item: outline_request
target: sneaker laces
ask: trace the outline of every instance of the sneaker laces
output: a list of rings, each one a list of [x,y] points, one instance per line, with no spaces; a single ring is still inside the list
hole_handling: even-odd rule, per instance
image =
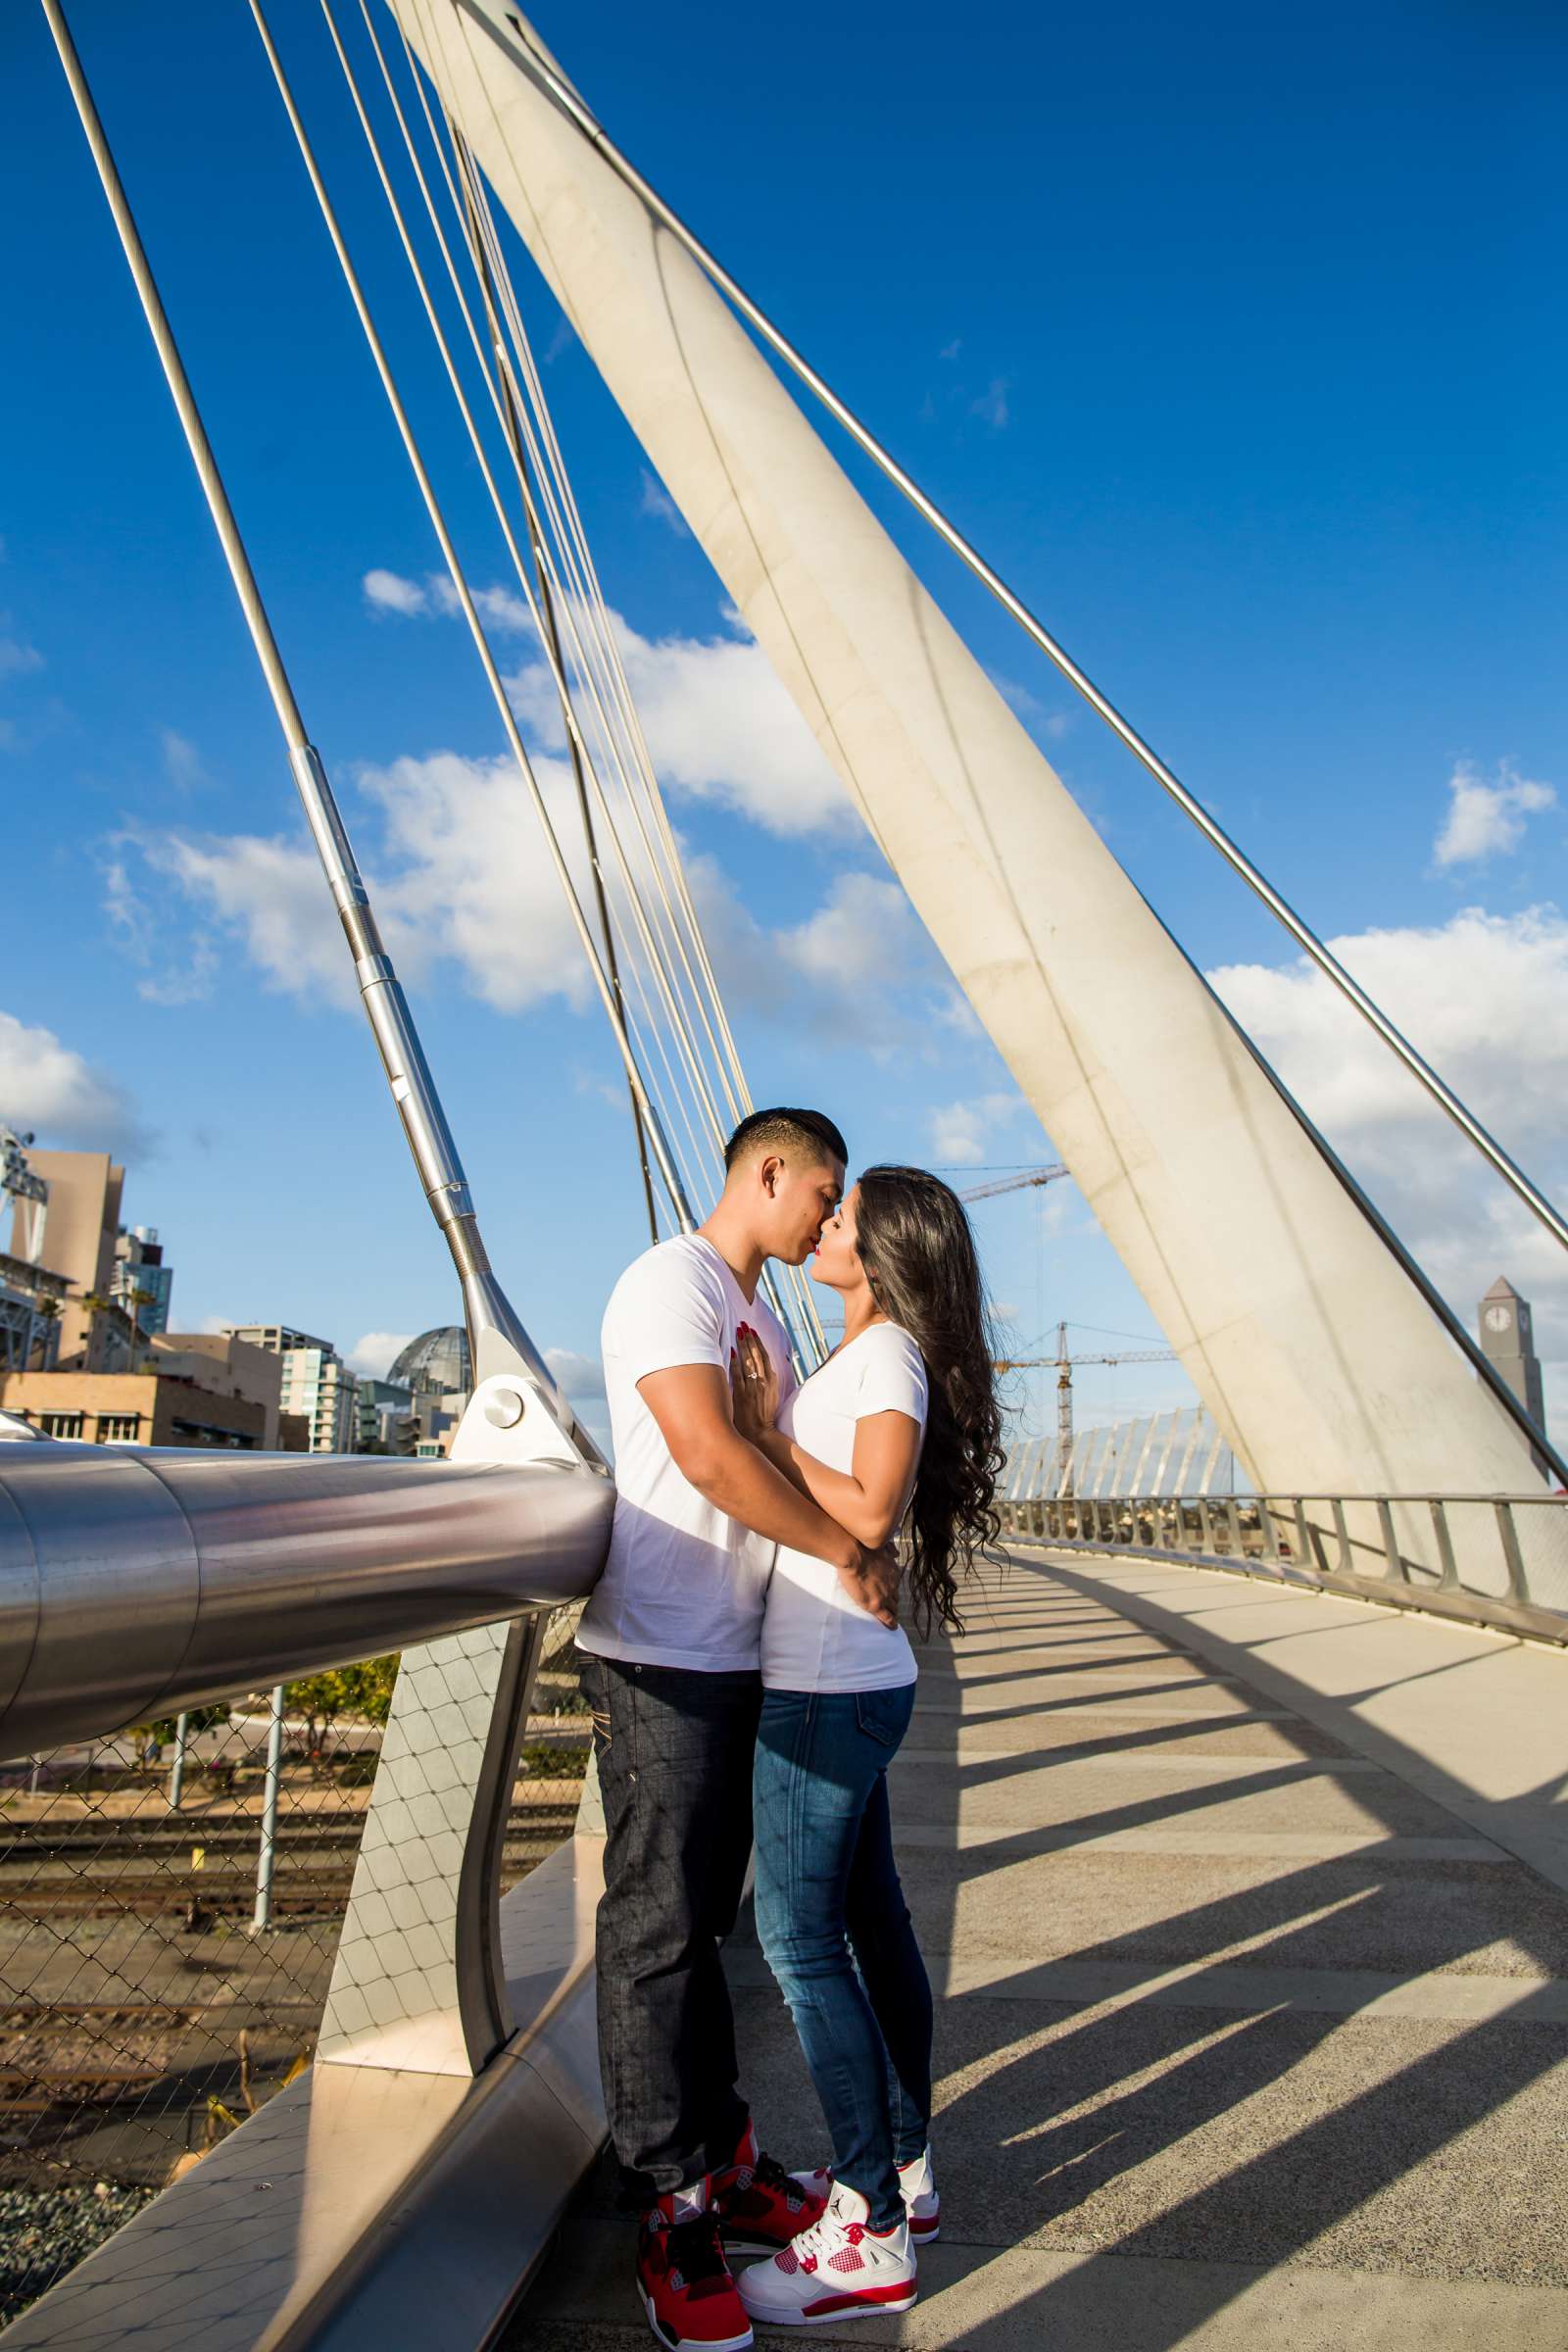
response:
[[[667,2256],[672,2269],[678,2269],[689,2288],[709,2280],[729,2276],[729,2267],[719,2239],[719,2217],[713,2209],[709,2208],[667,2226]]]
[[[761,2153],[750,2171],[753,2182],[787,2199],[804,2197],[808,2193],[801,2182],[792,2178],[778,2161],[767,2153]]]

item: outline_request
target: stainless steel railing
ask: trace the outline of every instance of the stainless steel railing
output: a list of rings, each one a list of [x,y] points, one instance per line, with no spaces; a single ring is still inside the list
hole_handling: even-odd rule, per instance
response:
[[[590,1591],[607,1549],[614,1490],[512,1369],[481,1378],[448,1462],[112,1448],[11,1437],[0,1450],[0,1756],[25,1756],[401,1649],[339,1934],[334,1894],[309,1953],[283,1921],[246,1947],[231,1936],[232,2001],[251,2036],[242,2085],[264,2076],[280,2032],[309,2033],[316,2059],[230,2132],[6,2329],[7,2346],[126,2341],[173,2352],[199,2316],[214,2352],[252,2352],[260,2342],[402,2339],[459,2352],[486,2339],[543,2247],[603,2134],[594,2052],[593,1922],[599,1840],[568,1836],[502,1901],[503,1881],[517,1870],[519,1753],[529,1737],[530,1697],[553,1612]],[[43,1876],[24,1960],[41,1952],[76,1847],[126,1844],[124,1884],[82,1890],[126,1905],[103,1947],[120,1971],[101,2000],[139,2000],[142,2034],[190,2028],[154,1961],[151,1920],[170,1910],[149,1830],[116,1821],[30,1825]],[[213,1870],[187,1881],[193,1897],[221,1881],[229,1806],[189,1831]],[[398,2269],[401,2240],[379,2218],[393,2205],[422,2241],[411,2276]],[[205,2272],[218,2241],[241,2289],[215,2302]],[[505,2222],[473,2231],[473,2214],[500,2183]],[[285,1960],[301,1975],[274,2017]],[[195,1913],[161,1933],[189,1943]]]
[[[278,1455],[13,1441],[0,1451],[0,1757],[15,1757],[285,1681],[315,1670],[409,1646],[581,1596],[601,1568],[613,1499],[609,1481],[585,1465],[419,1462],[381,1457]]]
[[[1222,1567],[1314,1590],[1325,1590],[1568,1644],[1568,1498],[1555,1495],[1452,1494],[1353,1497],[1257,1496],[1012,1497],[1000,1506],[1004,1536],[1056,1548],[1132,1553]]]

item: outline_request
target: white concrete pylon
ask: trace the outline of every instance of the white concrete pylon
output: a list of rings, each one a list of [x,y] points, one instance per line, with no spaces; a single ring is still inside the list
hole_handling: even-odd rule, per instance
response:
[[[1227,1438],[1266,1492],[1530,1491],[1541,1484],[1524,1442],[1308,1141],[1221,1010],[700,270],[509,56],[516,13],[493,0],[391,0],[415,49],[662,479],[808,721]]]

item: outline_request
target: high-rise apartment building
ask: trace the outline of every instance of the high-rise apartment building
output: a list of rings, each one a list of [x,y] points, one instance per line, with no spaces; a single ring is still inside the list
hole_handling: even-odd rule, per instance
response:
[[[356,1379],[329,1343],[286,1325],[223,1325],[229,1335],[274,1353],[282,1359],[280,1412],[301,1416],[310,1424],[312,1452],[350,1452],[356,1450],[359,1431],[359,1402]]]
[[[362,1377],[357,1381],[358,1406],[358,1451],[405,1454],[414,1452],[418,1434],[414,1392],[409,1387],[390,1381]]]
[[[166,1263],[157,1229],[141,1226],[130,1229],[121,1228],[117,1236],[109,1295],[121,1304],[145,1339],[169,1330],[172,1276],[172,1268]]]

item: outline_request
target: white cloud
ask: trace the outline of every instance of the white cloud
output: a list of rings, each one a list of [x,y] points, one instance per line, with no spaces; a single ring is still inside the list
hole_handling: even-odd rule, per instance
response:
[[[612,622],[657,777],[672,793],[720,804],[780,835],[802,835],[826,829],[858,829],[858,821],[841,783],[762,651],[735,619],[735,634],[708,639],[646,639],[615,613]],[[564,732],[554,680],[542,662],[507,681],[522,719],[551,747],[564,748]],[[592,742],[592,712],[582,712]]]
[[[393,613],[407,617],[424,613],[428,609],[429,601],[425,590],[420,584],[383,568],[372,568],[364,575],[362,585],[367,602],[373,612]]]
[[[970,414],[980,418],[994,431],[1002,431],[1009,421],[1008,394],[1012,380],[1004,375],[992,378],[985,392],[970,402]]]
[[[308,1003],[323,1000],[344,1007],[358,1003],[358,993],[341,931],[315,849],[285,839],[245,836],[200,838],[169,832],[137,836],[134,845],[152,873],[165,877],[219,924],[242,934],[248,956],[270,988]],[[199,936],[184,985],[176,973],[155,978],[143,989],[155,1002],[181,1003],[204,991],[217,960],[209,942]]]
[[[802,923],[767,932],[742,904],[724,870],[710,857],[688,858],[688,876],[721,993],[732,1006],[743,1004],[771,1020],[808,1033],[837,1049],[862,1050],[883,1060],[897,1053],[930,1055],[933,1030],[942,1025],[955,989],[901,888],[887,880],[853,869],[836,874],[817,909]]]
[[[29,674],[44,666],[43,658],[31,645],[16,637],[0,633],[0,679]]]
[[[1536,1301],[1541,1345],[1544,1351],[1568,1330],[1568,1269],[1561,1250],[1312,965],[1301,959],[1284,967],[1234,965],[1209,973],[1212,983],[1456,1308],[1472,1320],[1476,1301],[1500,1272]],[[1545,904],[1505,917],[1467,907],[1442,926],[1373,931],[1330,942],[1337,956],[1548,1197],[1562,1195],[1568,1175],[1562,1103],[1568,1099],[1568,917]]]
[[[418,958],[447,956],[461,965],[469,992],[503,1011],[514,1012],[558,993],[578,1008],[589,1004],[594,984],[547,852],[532,804],[510,757],[478,761],[440,752],[425,759],[405,759],[362,775],[362,788],[381,806],[387,853],[401,870],[372,892],[376,905],[384,908],[388,939],[418,940]],[[580,896],[586,884],[574,787],[568,770],[557,760],[539,760],[535,772]]]
[[[999,1124],[1006,1123],[1029,1107],[1015,1092],[992,1092],[937,1107],[927,1114],[933,1161],[939,1166],[979,1166],[986,1162],[992,1133]]]
[[[351,1370],[361,1377],[372,1379],[385,1379],[394,1360],[416,1334],[373,1331],[363,1335],[347,1352],[344,1359]]]
[[[838,777],[760,647],[731,610],[728,633],[710,638],[645,638],[614,612],[610,618],[658,778],[667,790],[730,808],[777,834],[798,835],[858,825]],[[489,627],[526,639],[530,659],[505,682],[526,740],[549,751],[565,752],[565,736],[554,676],[537,651],[537,635],[523,600],[504,585],[474,590],[474,600]],[[408,616],[453,615],[459,608],[450,581],[432,574],[422,584],[380,569],[365,575],[365,590],[374,608]],[[592,706],[583,705],[579,717],[598,760],[596,720]],[[657,512],[663,493],[649,475],[644,511]]]
[[[658,480],[648,469],[643,468],[639,512],[662,520],[679,537],[687,538],[691,536],[689,527],[675,503]]]
[[[1483,861],[1516,850],[1522,840],[1527,816],[1555,807],[1557,796],[1552,786],[1520,777],[1506,761],[1498,764],[1495,784],[1486,784],[1469,761],[1460,761],[1449,779],[1450,800],[1447,814],[1434,844],[1434,861],[1440,869]]]
[[[854,869],[836,876],[821,906],[802,924],[773,934],[778,950],[806,979],[840,994],[886,986],[930,953],[924,934],[901,885]]]
[[[544,1351],[546,1365],[573,1404],[581,1408],[605,1404],[607,1394],[603,1366],[600,1358],[560,1347],[549,1347]]]
[[[195,791],[206,785],[208,779],[204,764],[196,748],[190,741],[173,728],[164,728],[161,735],[161,748],[166,773],[171,783],[183,792]]]
[[[118,1154],[148,1151],[151,1143],[130,1096],[118,1080],[93,1066],[47,1028],[27,1025],[12,1014],[0,1010],[0,1120],[24,1132],[35,1132],[44,1146],[104,1151]]]
[[[1072,724],[1072,716],[1068,711],[1049,710],[1029,688],[994,670],[987,670],[992,682],[1015,713],[1036,736],[1058,742],[1068,733]]]
[[[198,929],[187,936],[184,926],[161,923],[130,872],[130,859],[142,856],[155,863],[163,850],[153,848],[133,831],[111,838],[103,859],[104,905],[118,946],[132,963],[142,967],[145,975],[135,985],[141,1000],[169,1007],[208,998],[220,961],[210,934]],[[172,936],[186,942],[182,957],[170,958],[167,944]]]

